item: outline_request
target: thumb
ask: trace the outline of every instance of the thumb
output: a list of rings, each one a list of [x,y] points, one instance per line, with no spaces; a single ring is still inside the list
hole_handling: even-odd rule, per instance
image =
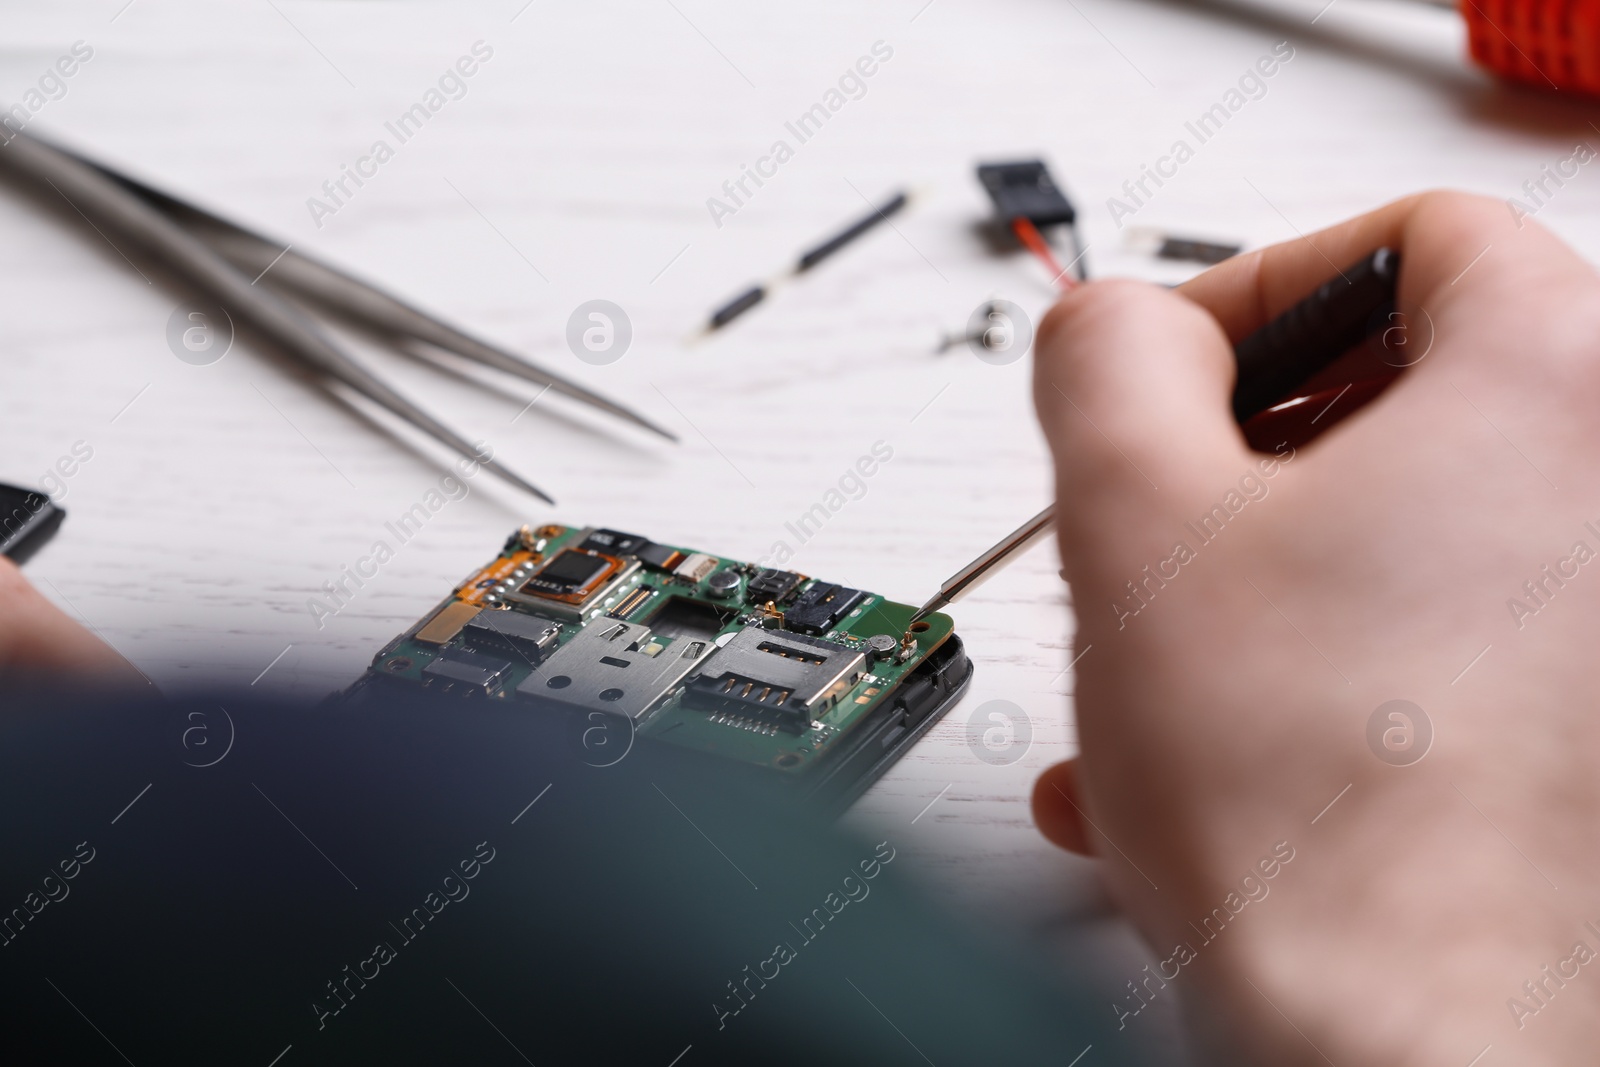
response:
[[[1046,769],[1034,785],[1031,801],[1031,810],[1037,827],[1045,838],[1059,847],[1086,857],[1094,855],[1085,827],[1086,818],[1082,810],[1082,795],[1079,785],[1079,761],[1076,757]]]
[[[1230,410],[1235,370],[1232,350],[1218,322],[1204,309],[1180,295],[1146,283],[1110,279],[1068,292],[1040,323],[1035,350],[1035,405],[1055,461],[1058,531],[1066,576],[1074,588],[1103,586],[1138,570],[1138,564],[1172,545],[1172,535],[1184,520],[1204,511],[1221,486],[1236,481],[1253,462]]]

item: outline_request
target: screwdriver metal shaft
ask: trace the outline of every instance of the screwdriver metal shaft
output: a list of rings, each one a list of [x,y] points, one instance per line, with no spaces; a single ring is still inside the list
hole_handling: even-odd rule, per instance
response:
[[[1400,267],[1399,255],[1392,249],[1382,247],[1322,286],[1238,344],[1234,351],[1238,372],[1233,398],[1233,411],[1240,424],[1280,401],[1367,336],[1390,325]],[[1053,526],[1055,509],[1052,504],[948,579],[911,617],[912,624],[961,597],[1042,537]]]

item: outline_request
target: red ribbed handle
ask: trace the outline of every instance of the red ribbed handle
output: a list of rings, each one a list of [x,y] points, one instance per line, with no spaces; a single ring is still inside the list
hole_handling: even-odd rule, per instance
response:
[[[1461,0],[1460,9],[1468,27],[1471,55],[1478,64],[1507,79],[1547,89],[1600,95],[1600,0]]]

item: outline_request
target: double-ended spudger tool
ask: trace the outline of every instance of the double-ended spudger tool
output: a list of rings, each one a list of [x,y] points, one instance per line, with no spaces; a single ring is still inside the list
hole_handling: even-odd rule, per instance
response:
[[[374,401],[511,484],[553,504],[548,495],[494,459],[482,456],[469,442],[378,378],[345,352],[295,304],[254,283],[263,280],[392,338],[420,340],[472,361],[539,384],[673,440],[675,436],[631,410],[478,339],[345,272],[270,241],[245,228],[99,164],[21,133],[6,131],[0,146],[0,168],[51,187],[94,225],[130,241],[267,336],[294,357]]]
[[[1289,398],[1290,394],[1365,338],[1391,322],[1388,313],[1394,308],[1400,260],[1394,250],[1382,247],[1322,286],[1235,346],[1237,376],[1231,405],[1239,424]],[[912,623],[954,602],[1041,538],[1054,524],[1055,505],[1050,505],[947,580],[910,618]]]
[[[909,201],[908,193],[902,191],[897,193],[856,221],[802,253],[790,274],[797,275],[804,273],[871,230],[902,209]],[[753,285],[713,311],[708,321],[707,330],[712,331],[719,329],[763,301],[777,281],[773,280]]]

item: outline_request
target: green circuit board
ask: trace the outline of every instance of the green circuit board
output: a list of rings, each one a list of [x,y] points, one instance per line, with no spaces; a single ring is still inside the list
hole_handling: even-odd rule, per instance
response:
[[[548,525],[517,530],[494,559],[468,577],[416,626],[384,648],[373,660],[368,675],[541,711],[612,715],[635,734],[798,777],[850,746],[853,733],[884,716],[899,687],[953,635],[950,617],[938,613],[911,625],[912,607],[863,590],[612,530]]]

